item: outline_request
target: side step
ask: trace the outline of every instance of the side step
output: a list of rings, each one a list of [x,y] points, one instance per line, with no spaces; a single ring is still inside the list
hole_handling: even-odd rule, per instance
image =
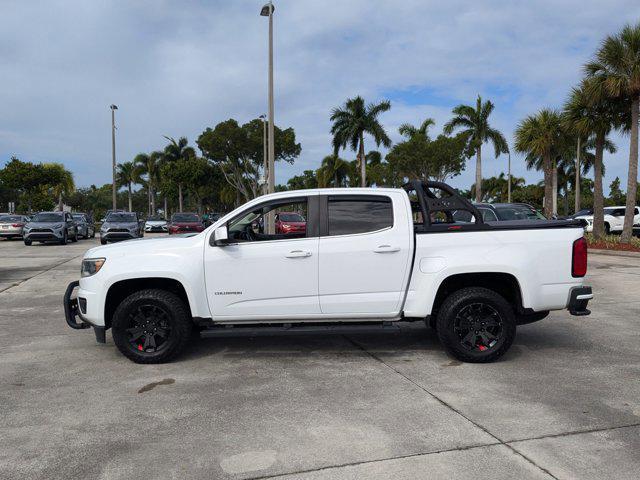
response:
[[[390,333],[400,333],[400,328],[397,322],[384,322],[377,324],[338,324],[320,325],[290,324],[259,326],[254,325],[248,326],[228,325],[208,328],[200,332],[201,338],[242,337],[273,336],[294,335],[342,334],[361,334],[387,332]]]

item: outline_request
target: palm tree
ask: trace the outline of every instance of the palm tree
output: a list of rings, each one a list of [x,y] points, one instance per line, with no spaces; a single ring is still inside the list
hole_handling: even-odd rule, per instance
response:
[[[603,172],[603,153],[606,146],[607,136],[613,128],[616,115],[614,102],[609,101],[603,94],[602,90],[597,88],[598,84],[592,79],[585,79],[578,88],[573,88],[564,108],[565,128],[575,133],[577,137],[586,138],[593,136],[595,150],[594,173],[594,221],[593,230],[594,236],[598,239],[602,238],[604,231],[604,215]]]
[[[349,165],[346,161],[336,155],[327,155],[322,161],[321,167],[318,172],[320,186],[328,186],[330,180],[333,181],[333,187],[343,187],[349,172]]]
[[[432,118],[426,118],[418,128],[408,123],[402,124],[399,128],[399,133],[409,139],[419,135],[429,138],[428,133],[429,128],[435,125],[435,120]]]
[[[132,185],[138,183],[140,180],[140,168],[133,162],[126,162],[117,165],[116,179],[118,184],[122,186],[126,186],[128,191],[128,199],[129,211],[132,212]]]
[[[626,202],[626,211],[622,235],[620,241],[627,244],[631,239],[637,188],[638,166],[638,144],[640,108],[640,22],[634,25],[627,24],[618,34],[610,35],[605,38],[596,54],[595,59],[585,66],[586,73],[609,97],[624,99],[630,116],[630,145]]]
[[[457,128],[463,128],[461,134],[466,141],[469,147],[476,151],[476,176],[475,185],[482,185],[481,153],[482,145],[487,142],[491,142],[494,146],[496,159],[500,153],[508,153],[509,150],[507,142],[503,134],[489,125],[489,118],[494,108],[494,104],[490,101],[482,102],[480,95],[478,95],[475,108],[468,105],[459,105],[452,110],[454,117],[445,125],[444,130],[445,134],[449,135]],[[481,187],[476,189],[475,197],[476,202],[480,202],[482,197],[481,191]]]
[[[561,114],[557,110],[543,109],[534,115],[530,115],[520,122],[515,132],[515,150],[527,155],[529,160],[540,159],[544,175],[544,212],[546,217],[551,219],[553,212],[553,193],[552,189],[553,165],[553,160],[565,140]]]
[[[73,175],[69,170],[65,169],[63,165],[58,163],[45,163],[44,168],[48,169],[51,173],[51,177],[57,179],[51,186],[51,190],[53,194],[57,199],[57,207],[59,211],[63,211],[63,196],[72,193],[75,189],[75,185]]]
[[[148,205],[150,205],[149,215],[155,215],[156,211],[156,206],[155,189],[159,182],[160,168],[163,156],[163,152],[155,151],[149,154],[143,153],[138,154],[133,160],[134,165],[138,168],[139,175],[146,177],[146,182],[148,198]]]
[[[333,141],[334,154],[337,155],[340,149],[346,148],[348,143],[353,151],[358,151],[357,157],[360,164],[361,176],[361,186],[366,188],[366,163],[364,141],[364,134],[366,133],[372,136],[377,146],[390,147],[391,141],[383,127],[378,120],[378,116],[391,108],[390,102],[386,100],[377,104],[371,103],[366,106],[363,97],[357,96],[346,101],[344,107],[337,107],[332,110],[330,119],[333,123],[331,130]]]
[[[166,162],[171,162],[188,161],[194,159],[196,156],[195,148],[188,146],[188,141],[186,137],[180,137],[177,141],[173,138],[168,136],[163,137],[169,141],[169,143],[165,148],[163,152],[163,160]],[[181,182],[178,182],[179,212],[183,212],[183,186]]]

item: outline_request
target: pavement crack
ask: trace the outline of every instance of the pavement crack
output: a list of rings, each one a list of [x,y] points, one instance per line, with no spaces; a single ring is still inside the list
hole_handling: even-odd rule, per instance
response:
[[[627,428],[640,427],[640,422],[635,423],[617,426],[607,427],[603,427],[580,430],[576,430],[572,431],[553,434],[542,435],[533,437],[505,441],[506,444],[510,444],[543,439],[552,438],[557,438],[583,434],[602,432],[610,431]]]
[[[500,444],[503,445],[535,467],[552,478],[558,480],[550,471],[534,462],[534,461],[505,442],[481,424],[473,420],[456,408],[427,389],[422,385],[415,381],[399,370],[386,362],[381,358],[375,354],[369,351],[363,346],[349,337],[345,336],[346,340],[365,353],[391,370],[402,377],[427,394],[438,402],[493,438]]]

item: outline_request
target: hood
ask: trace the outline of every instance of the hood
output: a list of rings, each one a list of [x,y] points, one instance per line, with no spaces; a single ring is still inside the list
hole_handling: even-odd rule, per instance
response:
[[[53,222],[28,222],[26,225],[30,228],[52,228],[57,225],[58,226],[64,225],[64,220],[59,220],[61,221]]]
[[[203,233],[198,234],[194,233],[192,234],[165,236],[154,238],[141,238],[128,240],[125,242],[121,242],[94,247],[85,253],[84,258],[106,257],[132,255],[147,254],[151,251],[156,250],[162,250],[166,248],[187,248],[200,241],[200,237]]]
[[[167,221],[163,220],[147,220],[145,223],[145,224],[155,226],[161,226],[167,224]]]
[[[108,229],[115,228],[137,228],[139,223],[135,222],[106,222],[102,224],[102,228]]]

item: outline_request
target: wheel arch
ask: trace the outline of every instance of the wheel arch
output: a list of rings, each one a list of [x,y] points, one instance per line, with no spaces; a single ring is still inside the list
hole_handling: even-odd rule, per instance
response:
[[[502,272],[475,272],[468,273],[454,274],[447,277],[439,284],[431,310],[433,316],[436,314],[440,306],[450,294],[463,288],[472,287],[482,287],[493,291],[504,297],[513,307],[516,315],[526,314],[526,310],[523,306],[521,285],[513,274]]]
[[[124,298],[138,291],[148,289],[157,289],[171,292],[178,296],[183,302],[190,316],[193,316],[188,294],[182,282],[174,278],[166,277],[139,277],[135,278],[121,280],[114,283],[110,286],[105,297],[104,318],[106,328],[110,328],[113,315],[118,306]]]

